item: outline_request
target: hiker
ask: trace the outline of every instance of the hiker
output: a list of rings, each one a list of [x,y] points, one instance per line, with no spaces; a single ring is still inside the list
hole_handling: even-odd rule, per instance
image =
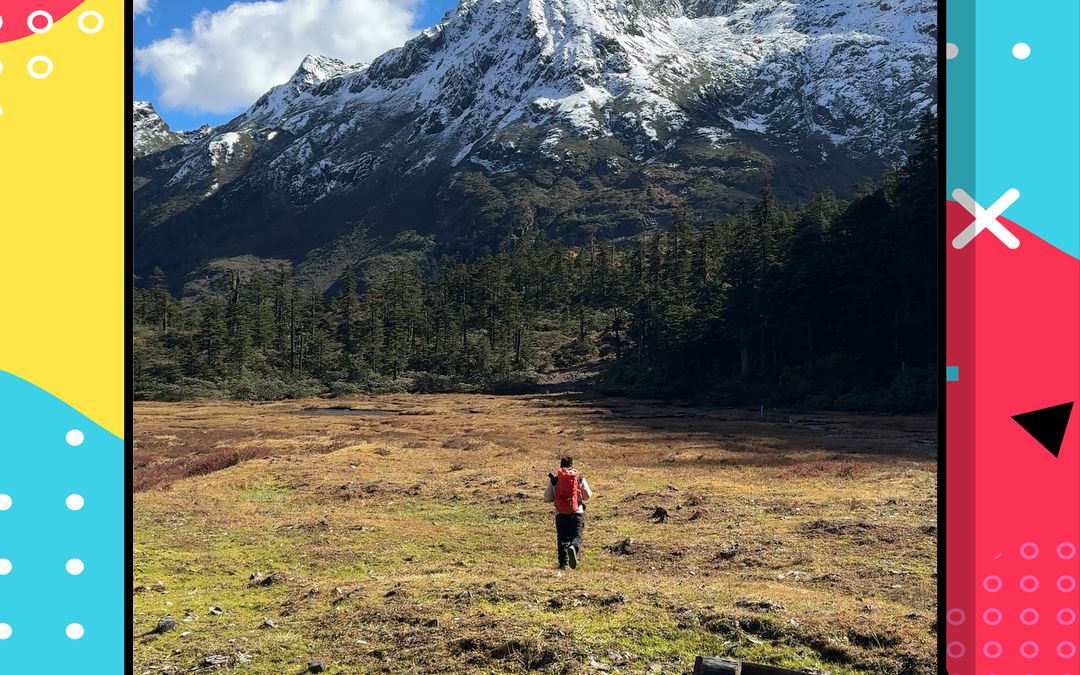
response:
[[[583,476],[573,468],[573,457],[566,456],[561,459],[557,475],[549,474],[549,484],[546,489],[543,498],[545,502],[554,503],[556,513],[555,520],[557,535],[557,546],[559,569],[576,568],[582,549],[582,534],[584,527],[584,502],[590,499],[592,495],[591,488]]]

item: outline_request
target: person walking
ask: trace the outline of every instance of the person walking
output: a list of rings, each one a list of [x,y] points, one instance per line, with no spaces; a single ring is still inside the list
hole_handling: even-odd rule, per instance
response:
[[[568,456],[561,458],[557,474],[549,474],[549,483],[545,490],[543,501],[554,504],[556,513],[555,518],[558,562],[560,571],[567,568],[576,569],[582,550],[582,535],[585,523],[585,502],[591,498],[593,493],[587,481],[573,466],[573,457]]]

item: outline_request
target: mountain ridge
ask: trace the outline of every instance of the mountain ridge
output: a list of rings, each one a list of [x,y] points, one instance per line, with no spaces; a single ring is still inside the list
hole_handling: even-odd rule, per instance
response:
[[[214,258],[248,254],[302,261],[361,231],[384,242],[405,229],[430,234],[459,249],[496,245],[531,227],[569,238],[626,236],[670,221],[682,212],[703,223],[730,212],[768,181],[789,202],[825,189],[848,192],[854,184],[899,160],[920,118],[934,109],[935,16],[933,2],[844,0],[766,2],[762,0],[465,0],[439,24],[367,64],[347,65],[331,57],[307,56],[289,81],[273,88],[238,117],[212,130],[177,135],[144,111],[136,123],[136,266],[141,272],[159,265],[182,277]]]

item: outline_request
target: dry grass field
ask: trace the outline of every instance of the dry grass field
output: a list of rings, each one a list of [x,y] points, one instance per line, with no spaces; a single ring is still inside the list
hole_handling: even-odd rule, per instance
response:
[[[314,400],[255,405],[225,402],[136,404],[135,447],[135,673],[183,673],[226,668],[239,673],[302,674],[315,659],[330,673],[688,673],[697,654],[715,654],[820,673],[934,673],[936,530],[934,422],[933,418],[819,415],[759,417],[756,412],[705,410],[664,404],[563,394],[506,397],[386,395],[352,400]],[[566,452],[574,455],[596,493],[589,507],[580,569],[556,575],[552,507],[540,501],[547,475]],[[154,632],[164,616],[175,617],[176,628]]]

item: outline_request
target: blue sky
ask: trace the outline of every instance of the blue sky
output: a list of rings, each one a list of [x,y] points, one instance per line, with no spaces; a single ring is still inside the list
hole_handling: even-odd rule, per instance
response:
[[[133,93],[138,100],[151,100],[162,117],[176,130],[194,129],[205,123],[216,125],[233,118],[272,85],[285,80],[306,53],[318,53],[350,61],[367,60],[419,30],[436,24],[458,0],[413,0],[411,6],[398,0],[289,0],[256,3],[247,1],[197,0],[193,2],[170,0],[149,0],[148,8],[135,15],[133,36],[136,58]],[[338,19],[327,18],[322,25],[316,17],[299,36],[290,31],[292,42],[287,48],[264,36],[276,28],[263,10],[292,2],[294,15],[306,12],[299,2],[323,6]],[[217,20],[203,40],[196,35],[192,23],[201,13],[207,21]],[[190,62],[212,64],[195,76],[183,70]],[[246,21],[264,37],[250,40],[237,39],[245,35]],[[246,67],[241,64],[276,60],[272,68]],[[354,33],[339,30],[341,24],[356,24]],[[245,43],[236,54],[227,43]],[[371,23],[396,24],[375,27]],[[349,48],[353,53],[334,53]],[[290,27],[297,25],[293,15]],[[136,8],[146,5],[136,1]]]

